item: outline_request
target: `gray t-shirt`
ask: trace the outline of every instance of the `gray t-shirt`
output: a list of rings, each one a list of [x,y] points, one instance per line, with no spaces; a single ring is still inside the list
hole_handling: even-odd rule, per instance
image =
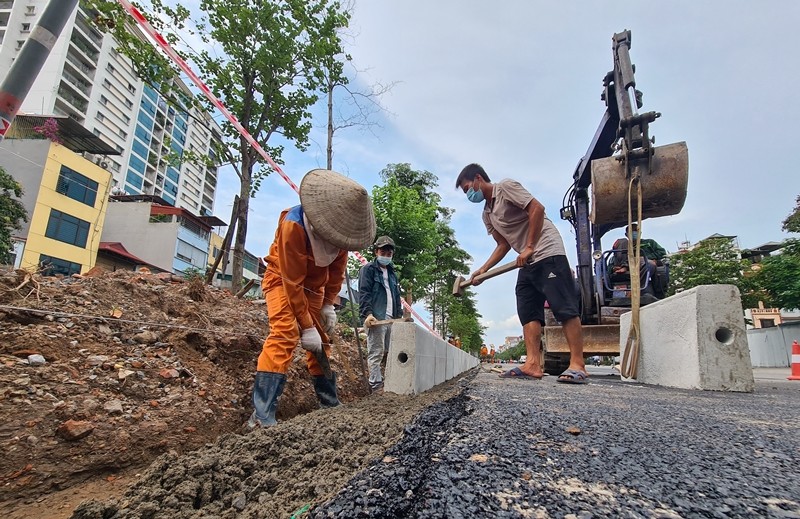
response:
[[[494,184],[492,198],[486,202],[482,216],[487,230],[490,235],[496,230],[504,237],[515,251],[519,253],[526,247],[529,227],[527,207],[533,197],[519,182],[509,179],[504,179]],[[536,262],[551,256],[566,255],[562,239],[554,224],[545,216],[539,241],[534,246],[534,254],[531,261]]]

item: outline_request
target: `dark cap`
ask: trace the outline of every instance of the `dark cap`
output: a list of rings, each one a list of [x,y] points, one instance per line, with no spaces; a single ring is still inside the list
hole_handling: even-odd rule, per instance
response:
[[[393,250],[395,247],[395,243],[389,236],[385,236],[378,237],[373,246],[374,249],[378,249],[386,247],[391,247]]]

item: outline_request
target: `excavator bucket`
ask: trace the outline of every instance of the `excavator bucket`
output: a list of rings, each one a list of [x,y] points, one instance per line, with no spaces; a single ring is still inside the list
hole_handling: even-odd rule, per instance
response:
[[[643,160],[638,160],[634,167],[641,169],[642,205],[642,219],[678,214],[683,207],[687,193],[688,175],[688,149],[685,141],[654,148],[651,172],[646,172],[647,162]],[[593,224],[597,226],[604,225],[615,227],[626,225],[628,221],[628,197],[629,185],[625,162],[614,157],[592,160],[591,199],[592,203],[590,216]],[[631,194],[634,219],[636,216],[637,191],[633,189]]]

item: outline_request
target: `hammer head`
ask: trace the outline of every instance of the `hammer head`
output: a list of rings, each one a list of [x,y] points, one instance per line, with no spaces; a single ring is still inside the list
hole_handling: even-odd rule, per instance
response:
[[[460,297],[463,293],[462,291],[464,283],[464,278],[460,275],[456,277],[453,287],[453,296],[455,296]]]

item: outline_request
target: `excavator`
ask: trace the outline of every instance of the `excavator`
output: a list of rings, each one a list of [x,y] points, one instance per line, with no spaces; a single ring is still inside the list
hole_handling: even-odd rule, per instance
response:
[[[688,149],[685,141],[657,147],[650,127],[662,114],[653,111],[641,112],[643,95],[636,87],[635,68],[630,58],[631,32],[626,30],[612,36],[613,69],[604,76],[601,98],[606,107],[597,130],[584,156],[578,161],[560,213],[561,218],[571,223],[575,231],[577,250],[576,281],[580,294],[585,356],[618,356],[620,351],[619,315],[629,310],[634,298],[641,297],[641,288],[654,281],[646,277],[641,283],[621,284],[609,276],[609,259],[616,251],[603,249],[602,239],[610,230],[639,224],[646,219],[679,214],[685,202],[688,180]],[[560,374],[569,364],[569,349],[559,324],[549,317],[544,330],[543,342],[544,370],[551,374]],[[647,304],[650,300],[637,300],[635,305]]]

